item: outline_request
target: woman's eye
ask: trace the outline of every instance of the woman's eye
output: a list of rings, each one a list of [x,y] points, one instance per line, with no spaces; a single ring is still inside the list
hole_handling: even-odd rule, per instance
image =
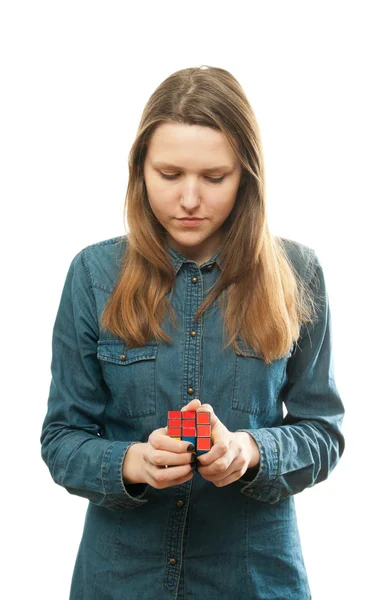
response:
[[[179,174],[168,175],[161,172],[160,173],[161,177],[165,179],[172,180],[176,179],[179,175]],[[206,177],[210,182],[214,183],[218,183],[222,182],[225,178],[225,175],[218,178]]]
[[[168,175],[161,172],[160,173],[161,177],[163,177],[165,179],[173,179],[178,176],[176,175]]]

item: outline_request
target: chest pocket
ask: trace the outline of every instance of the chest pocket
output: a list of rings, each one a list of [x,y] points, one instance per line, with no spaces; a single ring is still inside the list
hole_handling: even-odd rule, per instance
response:
[[[292,355],[294,344],[285,356],[279,359],[275,360],[270,364],[266,364],[262,355],[246,345],[240,338],[237,338],[237,343],[244,356],[235,351],[234,386],[232,400],[232,409],[256,415],[269,412],[275,409],[280,389],[284,380],[287,362],[288,358]]]
[[[111,393],[112,398],[119,415],[131,418],[142,417],[156,414],[157,399],[156,394],[156,361],[158,346],[157,342],[149,341],[145,347],[128,348],[122,341],[104,340],[98,340],[97,357],[101,362],[104,379]]]

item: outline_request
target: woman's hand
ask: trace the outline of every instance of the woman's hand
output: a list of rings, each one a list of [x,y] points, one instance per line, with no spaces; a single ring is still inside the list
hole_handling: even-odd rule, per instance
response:
[[[211,414],[211,426],[213,446],[209,452],[198,457],[197,461],[199,474],[205,479],[212,482],[218,487],[223,487],[241,478],[249,468],[257,466],[260,461],[260,455],[256,440],[246,432],[230,432],[215,414],[211,405],[203,403],[197,411],[209,411]]]
[[[193,477],[193,468],[194,464],[192,451],[186,451],[190,443],[174,439],[167,435],[167,427],[153,430],[146,443],[134,443],[128,450],[123,465],[122,474],[125,485],[135,483],[146,483],[157,489],[161,489],[187,482]],[[201,404],[200,400],[194,399],[181,410],[196,410]]]

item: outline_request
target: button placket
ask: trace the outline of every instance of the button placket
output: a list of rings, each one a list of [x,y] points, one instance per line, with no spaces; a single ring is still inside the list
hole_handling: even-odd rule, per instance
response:
[[[171,591],[176,591],[181,572],[183,557],[185,549],[187,513],[191,490],[191,480],[187,484],[183,484],[179,486],[175,486],[175,490],[172,503],[170,509],[168,521],[166,526],[167,530],[167,540],[166,549],[167,563],[165,573],[165,587]]]
[[[194,389],[193,387],[189,387],[187,390],[187,392],[190,396],[191,395],[194,393]],[[196,330],[191,330],[190,332],[190,336],[192,337],[196,337],[197,333]]]
[[[186,276],[185,281],[187,286],[185,320],[185,336],[183,373],[184,389],[187,394],[187,399],[183,400],[186,405],[190,400],[190,398],[196,396],[198,392],[197,382],[199,382],[200,372],[199,373],[200,365],[199,355],[200,349],[200,324],[196,324],[193,318],[202,301],[203,281],[202,275],[200,269],[196,268],[196,265],[190,266],[186,270]]]

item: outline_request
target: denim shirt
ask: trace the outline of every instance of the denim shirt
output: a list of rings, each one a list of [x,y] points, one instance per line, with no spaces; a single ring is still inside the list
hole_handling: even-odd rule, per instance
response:
[[[68,270],[53,330],[51,380],[48,407],[41,434],[42,454],[54,481],[71,493],[88,499],[86,518],[71,584],[70,600],[154,600],[183,599],[308,600],[311,596],[301,548],[295,510],[294,495],[326,479],[344,451],[344,440],[340,427],[345,412],[334,379],[330,314],[323,270],[313,249],[281,237],[289,258],[318,301],[318,322],[302,326],[298,343],[292,345],[286,355],[269,365],[238,336],[243,356],[223,344],[221,314],[217,300],[195,324],[192,318],[221,272],[219,252],[201,266],[167,247],[176,275],[175,286],[167,293],[179,321],[177,330],[166,318],[160,326],[173,339],[173,344],[148,340],[144,347],[129,348],[118,338],[101,328],[99,318],[117,280],[127,237],[121,236],[87,246],[74,257]],[[194,398],[211,405],[217,415],[230,431],[245,431],[254,437],[260,449],[260,463],[253,477],[250,470],[240,480],[219,488],[197,473],[186,483],[159,490],[147,484],[123,485],[122,464],[128,448],[136,442],[147,442],[151,431],[166,426],[168,410],[178,410]]]

